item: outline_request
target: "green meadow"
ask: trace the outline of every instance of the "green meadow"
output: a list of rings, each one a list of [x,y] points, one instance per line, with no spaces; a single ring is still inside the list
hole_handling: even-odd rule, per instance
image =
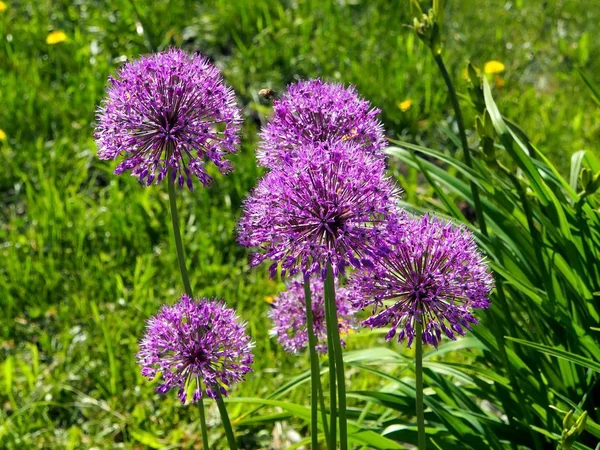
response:
[[[266,87],[281,93],[291,81],[315,77],[357,86],[358,92],[379,108],[391,145],[388,167],[403,189],[405,206],[418,212],[429,210],[472,227],[505,290],[492,296],[492,307],[481,319],[478,332],[429,354],[426,379],[428,433],[434,449],[545,449],[559,446],[565,413],[588,411],[587,423],[573,449],[594,449],[600,440],[599,405],[600,202],[595,191],[588,195],[580,171],[600,172],[600,109],[589,86],[600,86],[600,9],[595,0],[447,1],[443,29],[444,57],[457,90],[474,151],[474,169],[463,167],[455,113],[430,51],[410,28],[413,16],[408,1],[370,0],[245,1],[7,0],[0,3],[0,347],[0,449],[43,448],[201,448],[197,408],[181,405],[173,393],[159,398],[134,359],[147,320],[163,303],[173,303],[183,292],[172,235],[166,186],[143,187],[130,175],[113,176],[116,163],[98,160],[93,136],[96,110],[105,92],[107,78],[125,62],[150,51],[175,46],[209,56],[236,92],[245,118],[240,152],[230,158],[235,171],[224,177],[211,167],[215,180],[210,188],[178,191],[179,214],[191,282],[196,296],[223,298],[239,311],[256,343],[254,372],[233,389],[228,407],[240,449],[288,449],[309,436],[304,409],[308,406],[307,355],[287,355],[269,334],[268,304],[284,284],[269,278],[266,264],[251,269],[247,250],[235,241],[242,202],[264,171],[254,161],[259,129],[269,118],[272,104],[257,93]],[[349,420],[406,448],[415,448],[414,391],[407,345],[385,343],[382,333],[365,331],[348,337]],[[486,80],[497,109],[495,147],[501,166],[488,165],[478,148],[477,117],[482,114],[470,97],[466,68],[470,61]],[[216,406],[207,401],[207,419],[213,448],[227,448]],[[481,187],[490,232],[482,234],[475,216],[469,181]],[[502,116],[523,131],[519,143],[500,133]],[[264,405],[234,401],[242,397],[272,401]],[[358,440],[355,448],[387,448]]]

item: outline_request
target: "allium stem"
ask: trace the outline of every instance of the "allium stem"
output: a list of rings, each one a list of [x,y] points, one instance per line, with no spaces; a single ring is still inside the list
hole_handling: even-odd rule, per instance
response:
[[[423,349],[422,326],[419,320],[415,320],[416,325],[415,328],[415,339],[416,343],[415,360],[416,390],[416,404],[418,433],[418,450],[426,450],[426,440],[425,429],[424,412],[423,389],[423,370],[422,365]]]
[[[310,286],[310,281],[309,277],[305,277],[304,286],[307,330],[308,336],[308,342],[311,371],[311,441],[313,449],[318,449],[318,382],[320,375],[318,357],[316,351],[316,341],[313,324],[312,305]]]
[[[472,163],[470,150],[468,145],[462,112],[455,89],[450,76],[443,61],[441,54],[434,54],[435,61],[446,84],[455,114],[459,131],[459,135],[465,159],[466,165],[472,169]],[[481,231],[484,236],[488,235],[485,219],[477,185],[471,180],[470,185],[477,217]]]
[[[327,347],[329,371],[330,408],[330,436],[329,441],[332,449],[336,449],[337,435],[337,422],[336,399],[337,395],[336,388],[336,367],[334,351],[333,334],[331,322],[331,304],[329,291],[331,286],[327,279],[324,285],[324,292],[325,314],[327,333]]]
[[[185,262],[185,258],[182,240],[181,237],[178,213],[177,208],[175,187],[173,177],[172,169],[169,169],[168,174],[168,189],[171,217],[179,267],[185,291],[190,298],[193,298],[193,294]],[[199,402],[201,428],[203,444],[203,448],[209,449],[206,420],[205,419],[204,406],[202,397],[200,397]]]
[[[227,411],[226,407],[219,389],[219,387],[215,387],[216,395],[216,400],[227,439],[230,450],[237,450],[237,446],[232,428]]]
[[[327,449],[330,450],[335,450],[335,442],[330,442],[330,438],[329,427],[327,421],[327,416],[324,399],[323,391],[323,387],[321,382],[321,378],[319,376],[318,381],[318,389],[320,406],[321,410],[322,422],[324,433],[326,439]]]
[[[175,187],[175,183],[173,179],[173,173],[171,168],[169,168],[168,175],[168,190],[173,231],[176,248],[179,267],[185,291],[188,296],[193,297],[192,290],[185,262],[185,258],[182,240],[181,238],[179,220],[177,209]]]
[[[327,331],[331,333],[333,342],[333,348],[328,351],[333,351],[335,361],[335,366],[337,378],[338,399],[339,407],[340,450],[345,450],[348,448],[347,437],[346,400],[345,380],[343,356],[340,338],[335,295],[335,286],[332,267],[330,262],[327,263],[327,271],[325,284],[327,288],[325,293],[326,297],[325,302],[330,304],[329,312],[330,318]]]
[[[202,448],[207,450],[210,448],[209,445],[208,436],[206,426],[203,398],[201,396],[198,401],[198,405],[200,414],[200,418],[202,438],[203,446]]]

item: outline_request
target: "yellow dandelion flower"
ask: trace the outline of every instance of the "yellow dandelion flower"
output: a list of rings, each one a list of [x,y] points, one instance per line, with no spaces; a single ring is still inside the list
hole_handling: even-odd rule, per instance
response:
[[[67,40],[67,35],[62,31],[53,31],[48,35],[46,39],[46,43],[50,45],[54,45]]]
[[[4,12],[7,8],[7,6],[4,2],[0,1],[0,12]]]
[[[505,68],[504,64],[498,61],[493,60],[485,63],[484,70],[485,74],[495,74],[503,72]]]
[[[0,141],[3,141],[7,139],[7,135],[1,128],[0,130]]]
[[[411,109],[413,103],[412,99],[407,99],[403,101],[398,103],[398,105],[397,105],[401,111],[405,112]]]

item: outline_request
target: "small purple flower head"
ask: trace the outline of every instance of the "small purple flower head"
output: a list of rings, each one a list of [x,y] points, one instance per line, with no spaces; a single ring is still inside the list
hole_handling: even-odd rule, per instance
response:
[[[245,374],[251,371],[253,343],[245,331],[245,324],[240,322],[233,309],[227,308],[222,302],[205,299],[195,300],[183,294],[179,302],[173,305],[165,305],[148,323],[146,332],[140,343],[140,352],[135,356],[142,367],[142,374],[152,381],[158,374],[162,375],[163,381],[156,390],[163,395],[173,388],[178,388],[178,396],[182,404],[186,403],[188,391],[195,387],[192,402],[196,402],[204,395],[215,399],[217,392],[227,395],[227,389],[244,378]]]
[[[251,258],[251,264],[256,265],[268,258],[275,262],[270,267],[271,276],[275,276],[279,264],[283,265],[282,276],[300,271],[307,275],[321,271],[324,277],[327,262],[331,262],[335,274],[340,273],[350,264],[356,267],[371,264],[373,243],[377,242],[389,216],[396,211],[396,196],[400,189],[386,176],[384,161],[370,156],[354,143],[346,142],[305,145],[296,159],[273,169],[263,177],[249,198],[245,201],[244,212],[239,225],[239,243],[249,247],[257,247],[261,250]]]
[[[346,87],[340,84],[324,82],[317,79],[290,84],[282,97],[274,102],[273,116],[261,133],[262,140],[257,155],[259,164],[272,169],[281,162],[294,157],[306,144],[342,141],[353,141],[367,153],[377,158],[384,158],[382,150],[387,145],[382,126],[377,117],[380,111],[372,106],[368,101],[359,97],[354,86]]]
[[[450,339],[455,340],[455,332],[464,336],[465,330],[479,322],[470,314],[474,308],[487,308],[490,304],[488,296],[493,286],[493,280],[483,256],[479,253],[471,233],[463,227],[455,227],[451,224],[428,216],[413,218],[404,213],[388,228],[386,255],[375,261],[374,267],[369,270],[355,273],[350,280],[350,285],[363,300],[353,305],[358,308],[374,305],[374,314],[362,324],[371,327],[392,326],[385,339],[393,339],[399,327],[398,342],[407,337],[409,348],[415,336],[415,321],[419,321],[423,327],[422,338],[424,343],[437,346],[442,337],[442,332]],[[385,307],[377,312],[385,303]]]
[[[116,78],[110,77],[107,95],[97,113],[98,124],[95,135],[98,147],[98,154],[101,159],[114,159],[125,154],[125,159],[115,168],[116,175],[128,170],[146,184],[160,183],[171,168],[173,180],[192,189],[192,176],[197,177],[205,186],[212,181],[205,168],[205,160],[211,160],[223,174],[231,170],[230,163],[222,158],[225,154],[237,151],[242,113],[236,104],[234,91],[224,84],[220,71],[205,58],[198,54],[191,55],[179,49],[171,49],[165,52],[149,55],[124,65],[118,72]]]
[[[304,349],[308,343],[308,335],[306,319],[304,284],[301,280],[294,278],[287,281],[287,290],[283,292],[274,300],[269,316],[273,321],[274,326],[270,333],[278,339],[285,350],[291,353],[296,353]],[[312,305],[313,327],[317,343],[316,349],[322,353],[327,353],[327,336],[323,289],[323,282],[320,278],[312,277],[310,283]],[[336,288],[336,302],[340,335],[348,335],[354,327],[353,315],[355,311],[351,304],[359,300],[350,289],[343,288]],[[345,347],[345,342],[341,338],[341,344]]]

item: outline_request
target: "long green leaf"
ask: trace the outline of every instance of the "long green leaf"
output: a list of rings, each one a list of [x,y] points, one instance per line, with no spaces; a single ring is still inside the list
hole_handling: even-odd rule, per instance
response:
[[[508,336],[505,338],[520,344],[533,348],[543,353],[560,358],[598,372],[600,372],[600,363],[597,362],[583,356],[579,355],[557,348],[551,347],[533,342]]]
[[[349,438],[354,441],[363,445],[367,445],[372,448],[384,450],[403,449],[403,446],[370,430],[365,430],[351,422],[348,422]],[[226,399],[226,403],[237,403],[272,406],[283,409],[306,421],[310,421],[310,409],[301,405],[282,401],[256,398],[235,397]],[[321,428],[320,420],[318,424]]]
[[[581,70],[577,69],[578,72],[580,76],[588,88],[590,92],[592,99],[596,102],[599,107],[600,105],[600,92],[597,88],[587,77]]]

